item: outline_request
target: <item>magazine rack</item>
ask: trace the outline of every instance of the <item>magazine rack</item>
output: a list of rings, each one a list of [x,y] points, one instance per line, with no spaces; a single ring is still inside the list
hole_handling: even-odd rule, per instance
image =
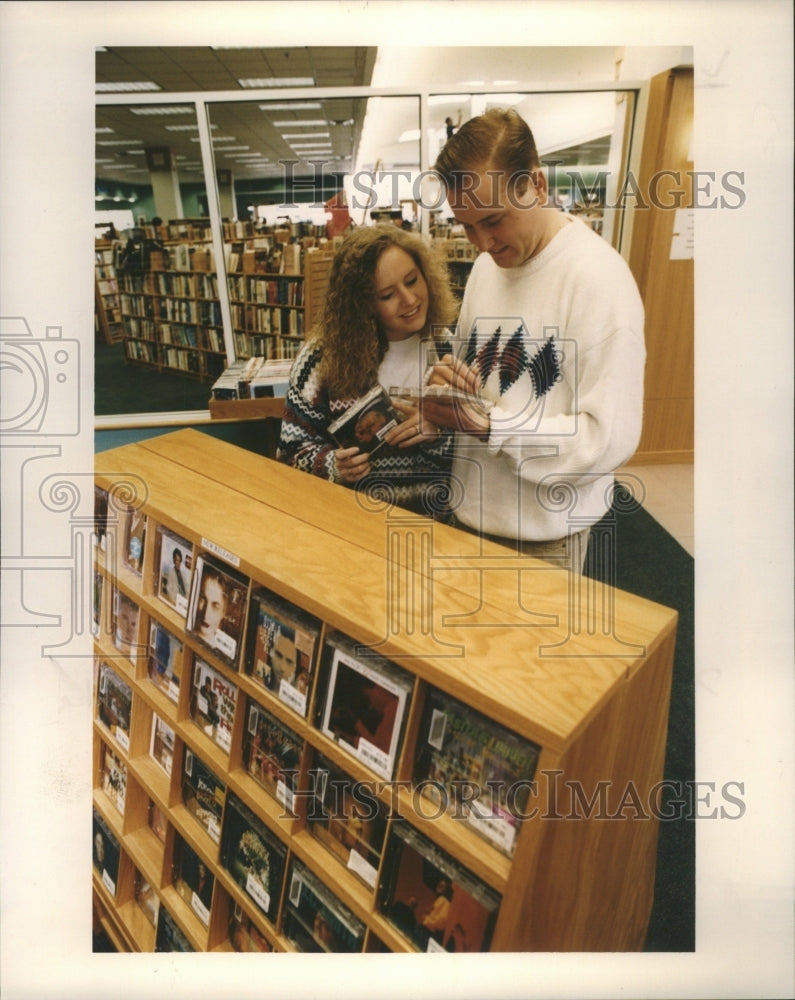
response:
[[[284,930],[296,921],[293,871],[309,871],[305,878],[338,900],[364,951],[411,951],[417,948],[387,914],[382,887],[395,879],[385,849],[369,883],[316,835],[308,817],[308,771],[320,756],[355,782],[369,782],[389,827],[412,828],[411,841],[428,842],[498,902],[486,944],[490,951],[621,951],[642,949],[653,898],[659,811],[676,622],[676,612],[482,540],[186,429],[97,455],[96,486],[108,503],[95,548],[96,671],[109,666],[132,693],[119,733],[109,721],[98,687],[94,723],[94,814],[115,842],[113,872],[95,861],[94,912],[120,948],[154,951],[157,920],[139,897],[142,884],[160,912],[158,937],[197,950],[233,950],[245,928],[246,947],[286,952],[300,947]],[[164,531],[178,535],[198,553],[211,553],[243,578],[301,609],[320,623],[319,649],[333,633],[391,662],[410,682],[392,780],[385,781],[328,735],[319,721],[330,673],[321,655],[311,677],[304,714],[256,681],[245,669],[245,632],[234,660],[199,642],[187,619],[159,598],[159,543]],[[512,848],[508,853],[449,811],[431,809],[415,783],[424,706],[432,691],[455,700],[536,749],[537,762]],[[268,889],[267,908],[222,863],[224,808],[233,797],[284,847],[284,875]],[[253,703],[293,733],[298,764],[294,798],[270,795],[246,768],[248,707]],[[208,664],[234,692],[223,742],[198,721],[190,701],[195,663]],[[186,843],[215,881],[209,905],[193,906],[180,887],[177,845]],[[174,643],[172,688],[151,682],[153,625],[170,634]],[[186,762],[206,768],[216,784],[204,787],[204,823],[183,786]],[[138,563],[128,566],[124,524],[146,518]],[[107,746],[126,771],[121,798],[103,772]],[[138,607],[125,645],[121,640],[118,594]],[[153,750],[155,729],[161,732],[173,732],[167,767]],[[610,538],[598,538],[597,549],[609,560]]]

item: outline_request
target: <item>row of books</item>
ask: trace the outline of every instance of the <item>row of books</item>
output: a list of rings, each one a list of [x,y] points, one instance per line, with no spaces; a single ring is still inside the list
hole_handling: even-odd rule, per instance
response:
[[[129,295],[170,296],[189,299],[209,300],[218,299],[218,283],[216,274],[197,273],[145,272],[122,274],[120,281],[121,291]],[[229,288],[232,300],[254,302],[262,304],[287,305],[299,307],[303,305],[303,282],[300,275],[288,276],[256,275],[239,276],[231,275]],[[107,280],[113,279],[114,289],[118,284],[112,274]]]
[[[333,629],[324,630],[320,621],[292,603],[252,581],[218,555],[156,525],[153,592],[184,621],[185,635],[192,641],[190,716],[226,754],[230,751],[239,687],[234,678],[239,671],[304,720],[314,703],[313,726],[381,780],[393,780],[414,687],[413,675]],[[425,693],[421,723],[414,752],[413,782],[448,812],[466,819],[471,828],[510,857],[540,748],[444,692],[429,686]],[[150,679],[154,677],[176,702],[183,668],[180,638],[153,620],[145,648]],[[139,608],[132,596],[112,585],[112,641],[118,650],[132,659],[136,656]],[[137,511],[129,511],[121,531],[123,557],[133,573],[140,573],[147,522]],[[259,716],[248,707],[246,741],[255,737]],[[98,497],[98,545],[108,528],[101,523],[107,498]],[[282,742],[287,746],[296,735],[285,730]]]

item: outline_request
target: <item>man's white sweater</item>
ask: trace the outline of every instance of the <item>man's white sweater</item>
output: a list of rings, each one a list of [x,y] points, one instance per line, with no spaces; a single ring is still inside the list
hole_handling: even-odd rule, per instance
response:
[[[477,360],[483,380],[483,397],[493,402],[488,443],[458,433],[453,474],[459,480],[461,501],[455,514],[467,525],[490,534],[532,541],[557,539],[597,522],[610,507],[615,470],[633,455],[641,432],[645,354],[643,306],[634,280],[623,258],[580,220],[571,219],[538,255],[516,268],[500,269],[486,252],[480,255],[472,269],[459,317],[459,351],[470,365]]]

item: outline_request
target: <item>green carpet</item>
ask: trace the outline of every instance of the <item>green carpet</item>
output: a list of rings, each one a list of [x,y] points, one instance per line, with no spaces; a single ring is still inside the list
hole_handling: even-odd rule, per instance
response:
[[[210,396],[211,384],[187,376],[157,371],[153,367],[125,362],[123,343],[109,344],[97,341],[95,345],[94,360],[95,365],[94,380],[95,399],[94,410],[96,415],[104,416],[118,414],[207,410]]]
[[[687,796],[695,776],[694,617],[694,560],[669,533],[620,487],[613,506],[605,521],[615,519],[615,583],[617,587],[677,610],[679,616],[673,674],[664,778],[675,784],[662,801],[663,814],[682,812],[675,819],[661,820],[654,904],[644,950],[651,952],[686,952],[695,950],[695,822],[686,809],[677,810],[676,802]],[[584,572],[595,575],[589,558]]]

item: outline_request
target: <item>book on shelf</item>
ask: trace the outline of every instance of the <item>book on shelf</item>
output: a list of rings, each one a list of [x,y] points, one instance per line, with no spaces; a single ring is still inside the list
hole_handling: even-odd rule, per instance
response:
[[[197,821],[216,844],[220,843],[223,812],[226,799],[226,785],[201,758],[186,746],[184,750],[182,777],[182,800],[187,810]]]
[[[422,794],[457,818],[462,819],[476,832],[510,857],[513,853],[521,817],[527,814],[527,803],[540,751],[540,747],[438,689],[429,687],[426,693],[419,733],[413,779],[416,786],[422,788]]]
[[[283,933],[299,951],[310,953],[357,953],[362,951],[364,938],[365,926],[319,878],[294,856],[291,863],[283,924]]]
[[[105,662],[101,660],[98,671],[97,694],[97,716],[102,723],[123,749],[128,752],[130,747],[130,723],[132,703],[132,687],[124,680]]]
[[[272,924],[276,924],[285,872],[287,849],[284,843],[237,797],[230,794],[225,812],[220,850],[221,864]]]
[[[341,633],[332,632],[327,639],[326,655],[330,662],[327,687],[320,718],[320,730],[348,753],[382,777],[388,780],[393,776],[409,700],[413,685],[413,677],[373,651],[358,645]]]
[[[264,589],[254,590],[251,596],[245,663],[246,672],[255,680],[302,716],[306,716],[308,696],[318,653],[321,624],[319,620],[291,603]]]
[[[376,385],[328,426],[328,433],[340,448],[358,447],[360,451],[372,454],[385,443],[385,435],[400,423],[402,416],[393,405],[390,397],[382,385]]]
[[[124,564],[137,575],[141,575],[147,520],[146,515],[138,508],[127,508],[124,518],[124,538],[122,551]]]
[[[419,951],[436,952],[482,952],[488,949],[501,898],[498,894],[431,841],[405,822],[392,826],[379,891],[379,910]]]
[[[249,697],[246,727],[243,739],[243,759],[247,772],[281,804],[290,812],[294,813],[294,793],[297,786],[303,742],[288,726],[278,720],[255,701]]]
[[[165,906],[160,906],[158,916],[155,944],[155,952],[165,953],[170,952],[193,952],[194,949],[174,918],[168,911]]]
[[[220,560],[202,552],[197,555],[190,595],[186,627],[188,632],[206,645],[231,666],[236,669],[245,619],[249,579]]]
[[[199,657],[195,655],[190,700],[190,714],[195,724],[227,754],[231,748],[231,739],[238,694],[238,688],[228,680],[224,674],[212,667]]]
[[[310,788],[312,795],[307,814],[307,822],[311,833],[351,871],[371,888],[375,888],[382,855],[387,825],[387,811],[383,803],[377,799],[375,783],[368,787],[366,783],[354,780],[322,755],[318,753],[309,772]]]
[[[228,932],[229,940],[234,950],[240,953],[271,952],[273,949],[270,943],[257,927],[253,920],[248,916],[239,904],[235,903],[231,908]]]
[[[165,694],[174,703],[178,702],[183,649],[183,643],[166,628],[155,620],[150,619],[150,629],[147,674],[149,680]]]
[[[124,815],[127,784],[127,766],[123,760],[108,744],[102,743],[101,748],[100,779],[100,787],[118,810],[120,814]]]
[[[174,532],[170,531],[162,526],[158,526],[158,548],[159,556],[155,592],[161,601],[184,618],[187,614],[192,572],[193,556],[193,547],[191,543]]]
[[[204,925],[208,926],[215,878],[209,866],[178,833],[175,837],[173,867],[173,883],[178,893]]]
[[[150,755],[169,777],[172,773],[175,744],[175,731],[162,719],[153,712],[150,742]]]
[[[94,808],[92,816],[93,854],[93,867],[98,873],[103,884],[112,897],[116,897],[120,856],[120,843],[103,817]]]
[[[147,920],[153,927],[157,927],[157,922],[160,903],[159,898],[148,880],[144,877],[140,871],[136,869],[134,879],[134,898],[136,903],[142,911]]]
[[[113,613],[112,617],[113,643],[118,650],[129,658],[133,658],[137,648],[137,635],[139,616],[139,605],[124,593],[114,586],[113,591]]]

